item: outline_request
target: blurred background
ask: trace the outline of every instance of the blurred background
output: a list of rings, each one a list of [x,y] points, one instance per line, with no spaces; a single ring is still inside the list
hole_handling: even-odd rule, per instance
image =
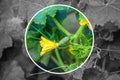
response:
[[[120,16],[119,18],[120,12],[120,1],[118,0],[0,0],[0,80],[120,80],[120,36],[119,38],[120,30]],[[78,9],[84,13],[88,18],[93,26],[94,32],[95,41],[94,45],[94,49],[88,61],[81,68],[73,72],[68,74],[58,75],[47,73],[43,71],[34,65],[27,54],[24,43],[24,35],[27,24],[33,15],[39,10],[45,7],[54,4],[63,4],[70,5]],[[70,22],[70,26],[72,26],[71,24]],[[78,25],[77,23],[76,26]]]

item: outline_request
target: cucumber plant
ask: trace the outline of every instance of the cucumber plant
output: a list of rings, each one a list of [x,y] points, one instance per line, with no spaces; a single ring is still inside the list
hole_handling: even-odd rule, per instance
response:
[[[50,6],[40,11],[32,18],[27,27],[26,34],[26,47],[32,59],[36,64],[42,68],[51,72],[66,72],[71,71],[77,68],[83,64],[86,60],[90,54],[91,49],[92,51],[93,41],[93,37],[92,28],[86,17],[80,12],[77,10],[69,6],[61,5],[56,5],[54,6]],[[71,14],[75,16],[73,20],[71,21],[75,22],[76,20],[76,24],[78,24],[76,32],[72,33],[67,29],[70,26],[69,19],[67,19]],[[64,23],[66,23],[67,26],[64,26]],[[66,20],[68,22],[65,22]]]

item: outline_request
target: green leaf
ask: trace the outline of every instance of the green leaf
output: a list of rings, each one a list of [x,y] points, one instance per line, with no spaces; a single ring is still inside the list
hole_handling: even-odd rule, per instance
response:
[[[65,10],[58,10],[55,17],[61,24],[62,22],[66,17],[67,15],[67,9],[63,9]],[[64,14],[64,15],[63,16],[63,14]]]
[[[79,18],[80,13],[78,12],[76,12],[75,15],[76,16],[76,20],[80,20],[80,16]]]
[[[89,42],[88,38],[83,34],[81,35],[80,36],[80,44],[83,45],[90,45],[88,44],[92,42]]]
[[[39,62],[40,62],[46,66],[47,66],[51,56],[51,52],[47,53],[43,56],[40,58]]]
[[[40,36],[40,33],[38,32],[32,31],[28,31],[27,34],[28,35],[25,37],[29,38],[27,37],[31,35],[35,37],[36,37],[36,38]]]
[[[34,61],[38,62],[40,59],[40,54],[41,48],[38,41],[37,43],[36,41],[36,44],[34,43],[35,44],[34,48],[33,48],[30,50],[29,51],[30,55]],[[33,42],[32,41],[32,43],[33,43]]]
[[[35,19],[33,19],[36,24],[38,24],[45,25],[47,17],[46,14],[46,12],[42,11],[43,12],[39,12],[34,18]]]
[[[47,8],[46,9],[38,13],[34,18],[34,22],[37,24],[45,25],[46,24],[47,16],[55,17],[57,10],[61,10],[66,8],[64,7],[62,8],[58,6],[59,7],[53,7],[55,6]]]
[[[51,7],[53,8],[48,8],[46,11],[47,15],[52,16],[50,17],[54,17],[56,15],[57,9],[56,7]]]
[[[39,42],[40,40],[39,35],[41,35],[37,32],[32,31],[28,31],[26,37],[27,47],[29,51],[30,55],[31,56],[33,60],[38,61],[40,58],[40,53],[39,55],[41,48]]]
[[[28,29],[29,31],[35,31],[35,32],[38,32],[36,29],[38,29],[40,31],[43,30],[46,27],[45,25],[37,24],[33,21],[31,23],[29,27],[29,29]],[[33,27],[33,26],[35,26]],[[36,27],[34,28],[34,27]],[[35,29],[35,28],[37,28]]]

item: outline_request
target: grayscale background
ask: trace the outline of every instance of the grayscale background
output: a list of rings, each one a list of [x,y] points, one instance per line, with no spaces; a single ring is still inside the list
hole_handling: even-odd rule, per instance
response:
[[[120,0],[0,0],[0,80],[120,80]],[[70,5],[78,9],[86,15],[90,21],[93,27],[94,31],[94,37],[95,37],[94,41],[95,41],[94,45],[94,49],[89,59],[82,68],[79,69],[73,72],[68,74],[58,75],[47,73],[41,70],[37,67],[32,62],[27,54],[24,43],[24,35],[26,27],[27,24],[33,15],[39,10],[45,7],[54,4],[63,4]]]

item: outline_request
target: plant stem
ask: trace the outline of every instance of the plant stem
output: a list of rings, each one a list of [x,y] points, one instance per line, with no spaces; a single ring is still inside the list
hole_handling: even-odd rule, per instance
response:
[[[62,60],[58,51],[58,49],[55,49],[55,53],[58,60],[59,65],[61,66],[65,66]],[[62,69],[65,71],[66,69],[63,67]]]
[[[80,36],[81,37],[85,37],[83,33],[84,30],[86,26],[80,26],[76,33],[75,34],[73,40],[74,38],[73,42],[76,43],[78,43],[78,37]],[[79,65],[80,63],[79,59],[77,58],[75,58],[76,64]]]
[[[42,39],[32,36],[28,36],[27,38],[30,38],[35,39],[39,41]]]
[[[75,58],[77,66],[79,66],[80,63],[78,58]]]
[[[51,59],[55,62],[53,63],[57,64],[59,67],[60,65],[56,59],[52,56]]]
[[[55,49],[55,53],[58,60],[59,64],[63,66],[64,64],[62,60],[58,51],[58,49]]]
[[[71,36],[71,33],[70,33],[65,29],[64,28],[58,21],[56,18],[52,17],[52,18],[54,22],[60,30],[68,36]]]
[[[32,25],[33,28],[43,36],[46,38],[48,37],[45,35],[39,30],[34,26]]]
[[[55,68],[54,68],[49,71],[52,71],[58,69],[65,68],[68,66],[60,66]]]
[[[57,61],[52,55],[51,59],[55,62],[54,63],[60,67],[58,68],[61,68],[65,71],[67,70],[65,69],[66,67],[64,64],[62,68],[61,66],[62,65],[58,62],[60,61]],[[55,67],[54,69],[56,69]],[[52,68],[51,70],[53,70]]]
[[[76,33],[75,32],[74,39],[74,43],[78,43],[78,37],[80,36],[84,36],[83,32],[86,27],[87,26],[80,26]]]

